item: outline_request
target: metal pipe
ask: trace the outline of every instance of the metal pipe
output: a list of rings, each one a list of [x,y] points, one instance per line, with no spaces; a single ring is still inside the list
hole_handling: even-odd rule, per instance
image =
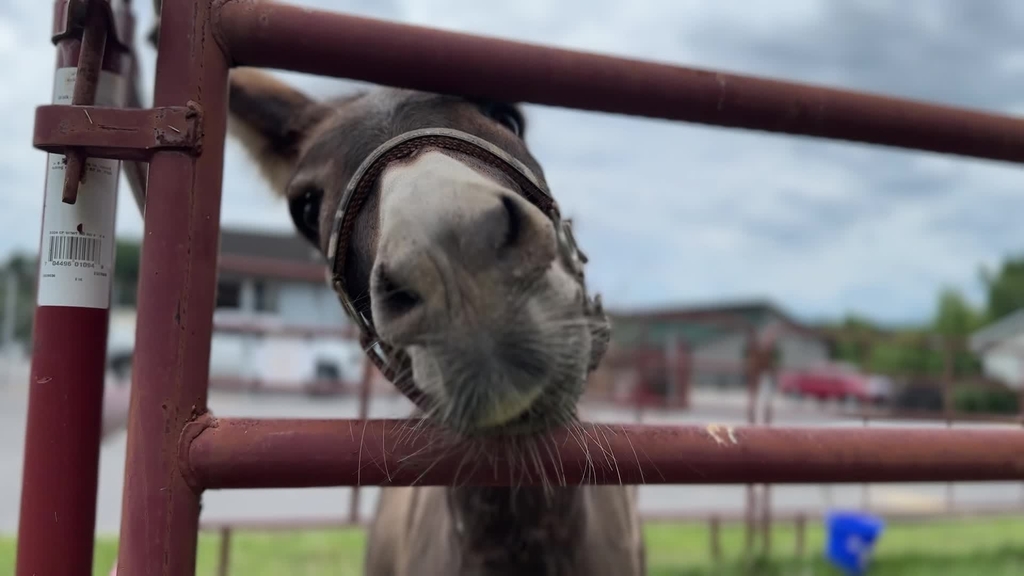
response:
[[[1024,423],[1024,382],[1021,382],[1018,389],[1019,390],[1018,397],[1018,413],[1021,419],[1022,426]],[[1018,353],[1018,361],[1021,368],[1020,374],[1024,375],[1024,354]],[[1024,484],[1022,484],[1021,499],[1024,504]]]
[[[227,114],[228,62],[214,38],[210,20],[212,8],[210,0],[181,0],[163,5],[153,107],[194,105],[201,113],[204,146],[200,155],[178,150],[158,150],[150,162],[138,291],[138,311],[118,564],[118,572],[135,576],[194,575],[199,511],[199,494],[192,490],[174,456],[185,425],[206,410],[221,201],[221,186]]]
[[[144,215],[146,186],[149,166],[146,162],[126,161],[121,164],[135,203],[140,215]],[[131,65],[128,75],[126,107],[131,108],[144,108],[140,91],[140,84],[139,80],[140,72],[138,52],[133,44],[131,48]],[[127,15],[134,33],[134,17],[129,11]],[[160,10],[156,10],[157,20]]]
[[[1024,161],[1024,119],[915,101],[631,59],[613,57],[445,31],[256,0],[220,0],[216,24],[219,36],[235,65],[275,68],[438,92],[507,99],[530,103],[860,142],[1016,162]]]
[[[795,558],[798,560],[803,560],[805,552],[806,515],[802,514],[797,514],[795,522]]]
[[[940,342],[943,363],[942,384],[943,409],[947,428],[952,428],[954,419],[955,401],[953,389],[955,377],[954,352],[953,344],[949,336],[944,336]],[[955,496],[955,488],[953,482],[947,482],[945,491],[946,509],[953,509]]]
[[[775,391],[777,390],[779,379],[778,359],[781,354],[777,340],[773,338],[765,345],[764,354],[772,354],[767,361],[767,366],[762,373],[770,378],[764,399],[763,425],[769,427],[773,425],[774,412],[773,408]],[[773,524],[772,515],[772,487],[770,483],[762,484],[761,502],[762,555],[767,557],[771,556],[771,533]]]
[[[87,222],[93,242],[99,236],[99,257],[110,279],[113,275],[113,228],[117,182],[94,174],[84,193],[92,196],[73,205],[61,202],[65,170],[60,155],[48,154],[40,245],[36,305],[33,321],[33,341],[17,546],[16,574],[20,576],[89,574],[93,559],[95,520],[109,306],[109,286],[104,297],[104,278],[73,272],[82,269],[56,266],[72,262],[70,256],[82,256],[82,252],[60,249],[53,253],[42,251],[45,241],[66,249],[65,239],[75,238],[77,247],[83,245],[72,222]],[[123,75],[125,61],[119,51],[107,49],[104,57],[96,57],[102,42],[84,46],[81,37],[65,35],[56,40],[55,103],[70,102],[76,89],[77,64],[83,59],[100,65],[99,83],[107,83],[113,75]],[[56,21],[67,15],[60,10],[66,0],[56,0]],[[86,27],[87,33],[95,40],[96,30]]]
[[[94,0],[87,3],[86,8],[85,26],[81,43],[81,50],[77,67],[76,78],[70,105],[90,105],[94,104],[108,35],[106,14],[100,1]],[[65,176],[63,184],[62,201],[68,204],[76,203],[80,182],[84,179],[86,156],[82,151],[71,149],[65,156]]]
[[[872,349],[869,342],[860,341],[859,344],[861,367],[863,373],[868,373],[867,369],[870,364],[870,356]],[[870,484],[864,483],[861,488],[861,506],[863,511],[867,512],[871,507]],[[862,412],[862,425],[866,428],[869,426],[870,416],[868,412]]]
[[[221,528],[220,533],[218,567],[217,572],[218,576],[228,576],[230,571],[230,555],[231,549],[232,527],[226,526]]]
[[[710,540],[709,544],[710,550],[710,555],[713,563],[717,565],[722,561],[722,553],[720,535],[720,518],[716,515],[712,515],[709,519],[709,536]]]
[[[757,423],[757,403],[759,384],[759,379],[761,372],[758,355],[757,329],[751,324],[746,330],[744,363],[744,374],[746,381],[748,394],[747,399],[747,419],[748,425],[752,426]],[[758,494],[753,483],[748,483],[745,488],[746,498],[745,502],[744,545],[745,558],[750,558],[752,554],[756,536],[755,530],[756,520],[760,503],[758,498]]]
[[[219,532],[225,529],[236,531],[280,532],[337,530],[365,528],[365,522],[354,526],[340,515],[335,517],[247,518],[224,518],[202,521],[200,528],[203,532]],[[889,522],[924,523],[944,519],[991,518],[1021,515],[1024,509],[1001,503],[963,506],[950,511],[943,509],[918,509],[897,507],[879,511]],[[641,513],[640,518],[644,524],[714,523],[739,523],[742,519],[742,513],[728,510],[680,510],[675,512]],[[819,517],[828,510],[816,507],[808,508],[801,507],[779,511],[773,517],[774,521],[796,523],[809,517]]]
[[[743,426],[679,426],[583,424],[583,431],[555,431],[540,448],[540,454],[553,453],[541,464],[547,482],[615,484],[732,484],[756,482],[790,483],[918,482],[1024,480],[1024,431],[1016,428],[1008,430],[833,429]],[[449,485],[456,482],[495,485],[542,483],[533,469],[521,467],[521,453],[508,458],[496,442],[468,449],[490,455],[476,464],[466,460],[467,447],[455,445],[447,435],[416,420],[211,419],[190,424],[183,434],[179,457],[195,488],[211,489],[375,485]]]

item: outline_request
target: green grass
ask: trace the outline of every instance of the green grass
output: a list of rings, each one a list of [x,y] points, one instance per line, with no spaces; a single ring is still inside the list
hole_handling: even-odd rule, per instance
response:
[[[894,524],[888,526],[877,548],[871,576],[931,576],[935,574],[950,576],[996,576],[1024,574],[1024,519],[953,520],[923,524]],[[820,526],[811,522],[808,527],[805,544],[805,558],[795,559],[795,531],[791,526],[779,525],[772,532],[771,554],[745,563],[742,556],[744,533],[742,525],[726,524],[721,527],[721,543],[724,561],[717,567],[710,556],[708,529],[705,524],[652,524],[645,527],[651,576],[839,576],[837,572],[820,559],[825,535]],[[231,575],[236,576],[353,576],[361,574],[364,533],[360,530],[342,530],[286,532],[241,532],[234,534],[231,551]],[[215,576],[219,552],[219,535],[205,532],[200,539],[197,576]],[[97,540],[94,569],[95,576],[106,576],[116,556],[116,537],[102,537]],[[11,537],[0,537],[0,576],[13,575],[15,542]]]

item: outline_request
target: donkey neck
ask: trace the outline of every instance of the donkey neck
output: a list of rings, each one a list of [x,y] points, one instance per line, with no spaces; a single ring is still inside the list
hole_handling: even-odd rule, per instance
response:
[[[514,575],[561,576],[576,573],[577,555],[586,525],[583,486],[567,487],[453,487],[448,489],[446,495],[452,516],[456,545],[462,564],[461,574],[467,576],[499,576]]]

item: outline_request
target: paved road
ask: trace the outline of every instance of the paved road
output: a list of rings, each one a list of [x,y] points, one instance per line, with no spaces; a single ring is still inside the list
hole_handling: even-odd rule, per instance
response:
[[[348,513],[349,489],[345,488],[213,491],[204,495],[202,516],[206,520],[286,517],[337,518]],[[17,524],[23,447],[27,373],[23,366],[0,371],[0,533],[15,533]],[[315,401],[294,397],[215,393],[210,397],[210,407],[219,416],[319,418],[356,417],[357,404],[351,399],[319,399]],[[714,509],[739,512],[743,509],[745,494],[743,486],[646,486],[641,488],[641,509],[646,512],[696,511]],[[102,534],[116,534],[119,528],[126,434],[121,431],[111,435],[102,447],[97,522],[97,531]],[[837,485],[830,487],[811,485],[773,486],[772,497],[774,510],[814,507],[861,505],[864,492],[861,485]],[[870,495],[872,503],[911,508],[940,508],[945,502],[946,484],[872,485]],[[709,420],[724,424],[740,424],[745,419],[741,397],[701,397],[694,403],[702,408],[688,414],[645,417],[645,422],[701,423]],[[1016,504],[1024,502],[1024,487],[1019,483],[965,483],[956,485],[955,496],[961,503]],[[775,418],[777,423],[791,425],[821,425],[860,426],[859,422],[831,422],[812,410],[787,410]],[[403,398],[375,399],[371,412],[372,417],[402,417],[410,406]],[[591,410],[589,417],[596,420],[625,422],[633,419],[631,411]],[[365,516],[372,513],[377,490],[371,488],[364,491],[360,513]],[[911,427],[929,424],[896,422],[886,424]]]

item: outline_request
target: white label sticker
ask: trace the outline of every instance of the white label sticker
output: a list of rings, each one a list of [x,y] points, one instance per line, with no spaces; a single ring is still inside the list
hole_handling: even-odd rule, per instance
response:
[[[66,168],[63,154],[48,154],[43,213],[37,305],[42,306],[109,308],[115,253],[115,221],[120,165],[118,160],[89,158],[84,165],[84,181],[80,183],[75,205],[62,202],[63,182]],[[123,77],[101,70],[95,101],[98,106],[124,107],[121,101]],[[52,100],[54,104],[70,104],[75,83],[76,67],[57,68]]]

